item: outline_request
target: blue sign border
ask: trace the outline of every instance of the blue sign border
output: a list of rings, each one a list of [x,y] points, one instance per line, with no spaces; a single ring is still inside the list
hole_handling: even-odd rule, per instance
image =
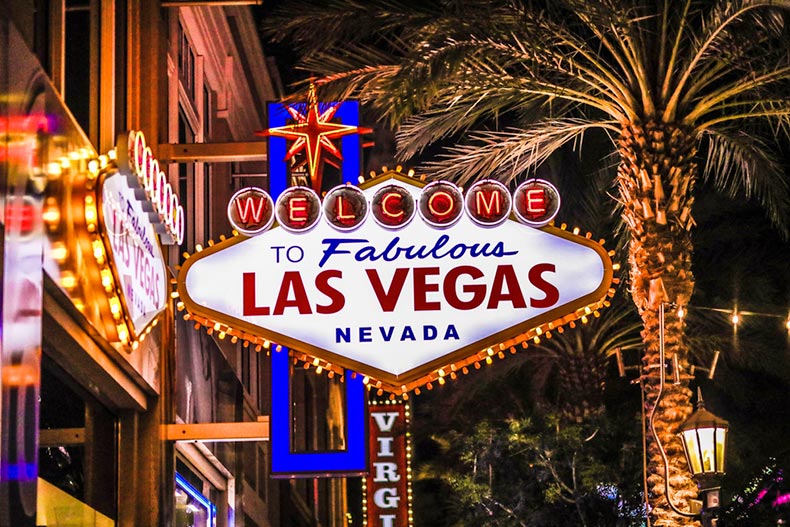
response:
[[[357,375],[352,378],[352,372],[347,369],[345,374],[346,414],[346,449],[326,452],[300,452],[296,453],[291,451],[291,399],[290,395],[291,361],[287,348],[283,347],[279,352],[275,351],[271,352],[271,380],[272,394],[270,423],[271,469],[272,477],[322,476],[355,475],[361,474],[367,471],[366,398],[366,389],[362,381],[362,375]]]

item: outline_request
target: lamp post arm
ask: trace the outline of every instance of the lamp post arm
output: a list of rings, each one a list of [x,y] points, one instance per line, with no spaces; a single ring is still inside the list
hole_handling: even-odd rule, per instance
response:
[[[664,305],[663,301],[659,306],[659,362],[660,378],[659,391],[655,403],[651,409],[649,420],[650,429],[655,442],[658,447],[663,460],[664,472],[665,498],[671,509],[677,514],[686,517],[693,518],[699,515],[680,510],[673,502],[670,494],[669,473],[669,464],[667,455],[655,429],[654,422],[655,414],[663,395],[665,384],[665,354],[664,331]]]

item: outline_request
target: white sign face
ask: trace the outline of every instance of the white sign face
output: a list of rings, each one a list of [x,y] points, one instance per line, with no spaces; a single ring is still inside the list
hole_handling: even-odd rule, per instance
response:
[[[386,229],[374,221],[366,221],[353,231],[342,231],[321,220],[308,232],[295,233],[278,227],[252,238],[236,237],[188,258],[179,275],[179,292],[190,312],[303,351],[397,386],[420,377],[426,368],[443,366],[463,353],[470,354],[603,299],[611,281],[611,262],[599,244],[554,228],[536,229],[510,219],[494,227],[483,226],[464,213],[456,223],[442,230],[416,218],[398,230]],[[385,180],[364,189],[369,199],[391,180]],[[421,187],[405,184],[416,200],[420,195]]]
[[[149,213],[143,210],[143,205],[135,196],[135,190],[129,187],[126,176],[116,173],[105,178],[102,185],[102,216],[105,234],[112,250],[112,260],[118,284],[122,289],[122,301],[133,332],[138,335],[166,307],[166,269],[157,234],[149,218]]]

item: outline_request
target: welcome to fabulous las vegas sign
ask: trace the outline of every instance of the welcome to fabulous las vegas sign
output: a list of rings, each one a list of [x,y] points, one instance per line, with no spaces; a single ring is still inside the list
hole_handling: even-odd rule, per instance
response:
[[[351,370],[365,376],[366,385],[401,394],[464,370],[523,342],[546,335],[596,311],[611,293],[612,263],[606,250],[596,241],[547,225],[559,208],[559,196],[553,186],[541,180],[529,180],[512,193],[495,181],[481,181],[464,192],[449,182],[424,183],[392,170],[358,186],[337,186],[322,199],[307,187],[291,187],[274,201],[264,190],[249,188],[238,192],[228,205],[229,218],[240,234],[191,255],[180,269],[177,287],[188,317],[218,333],[258,345],[274,343],[291,347],[306,363],[331,371]]]

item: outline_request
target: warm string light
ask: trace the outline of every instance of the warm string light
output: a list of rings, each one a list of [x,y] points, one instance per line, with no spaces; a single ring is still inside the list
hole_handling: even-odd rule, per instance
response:
[[[707,307],[705,306],[685,306],[676,306],[676,314],[680,320],[685,320],[689,310],[695,311],[707,311],[720,313],[724,314],[732,325],[734,329],[742,325],[747,317],[763,317],[781,319],[784,323],[784,328],[790,335],[790,312],[786,314],[769,313],[744,310],[739,309],[736,305],[731,309]],[[674,306],[674,304],[669,305]]]

